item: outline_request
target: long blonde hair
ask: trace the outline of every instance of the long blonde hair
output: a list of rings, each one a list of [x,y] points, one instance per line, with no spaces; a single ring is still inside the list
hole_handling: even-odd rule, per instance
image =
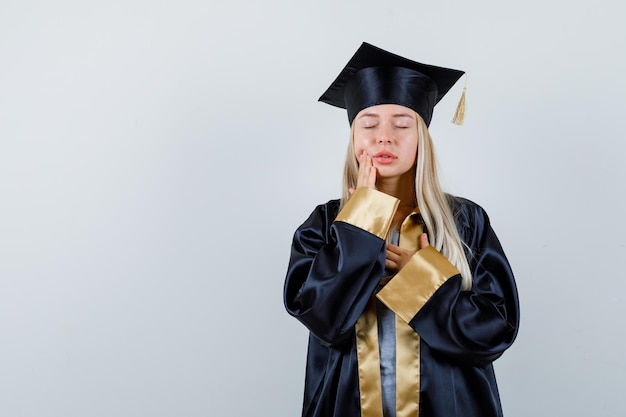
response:
[[[462,242],[455,223],[453,213],[447,195],[442,191],[438,177],[432,140],[425,122],[416,112],[418,139],[418,147],[415,174],[415,191],[417,204],[429,234],[430,245],[443,254],[459,271],[462,277],[462,289],[467,290],[471,289],[472,283],[471,271],[464,250],[464,246],[469,250]],[[343,172],[342,206],[350,197],[349,188],[356,188],[358,173],[358,164],[354,149],[354,125],[353,123]]]

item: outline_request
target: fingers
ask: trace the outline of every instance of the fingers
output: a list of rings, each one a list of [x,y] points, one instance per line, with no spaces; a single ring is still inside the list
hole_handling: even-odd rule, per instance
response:
[[[398,265],[396,262],[390,261],[388,258],[385,262],[385,265],[386,269],[395,274],[396,273],[398,272]]]
[[[394,258],[399,258],[401,253],[401,249],[399,246],[389,243],[386,244],[387,256],[391,256]]]
[[[400,254],[395,250],[399,247],[391,244],[387,244],[386,253],[385,267],[392,272],[395,273],[398,271],[398,266],[400,259]]]
[[[411,259],[415,252],[407,249],[404,249],[396,245],[390,244],[386,244],[386,257],[385,266],[390,270],[395,273],[402,269],[409,261]]]
[[[395,244],[390,243],[386,243],[386,248],[390,250],[395,253],[401,253],[399,252],[406,250]]]
[[[406,257],[410,257],[415,253],[407,249],[402,248],[399,246],[393,244],[387,243],[386,246],[387,252],[391,254],[394,258]]]
[[[426,233],[422,233],[420,237],[420,249],[430,246],[429,243],[428,236]]]
[[[359,156],[359,169],[357,181],[357,188],[362,187],[375,188],[376,180],[376,169],[373,165],[373,161],[371,156],[364,152]]]
[[[397,263],[401,258],[401,254],[393,252],[388,249],[386,253],[386,260],[389,261]]]
[[[393,273],[397,273],[406,262],[410,256],[410,252],[403,249],[396,245],[391,244],[387,244],[386,250],[386,254],[385,267]]]
[[[369,169],[366,187],[374,189],[376,184],[376,172],[377,174],[376,168],[373,166],[369,168]]]

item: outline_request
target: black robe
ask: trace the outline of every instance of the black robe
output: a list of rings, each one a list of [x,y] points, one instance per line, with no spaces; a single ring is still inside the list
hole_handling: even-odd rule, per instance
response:
[[[418,398],[416,406],[420,417],[487,417],[503,416],[492,364],[515,340],[519,322],[519,307],[515,282],[507,259],[483,209],[471,201],[450,197],[460,238],[469,247],[468,258],[473,280],[471,291],[462,291],[460,274],[442,255],[431,247],[420,250],[414,255],[416,267],[407,265],[378,293],[378,285],[385,268],[385,236],[397,205],[387,205],[374,202],[382,193],[359,189],[339,214],[339,200],[333,200],[319,206],[295,232],[284,290],[284,300],[287,311],[303,323],[310,331],[302,416],[310,417],[355,417],[379,414],[379,410],[363,410],[367,400],[360,374],[355,327],[375,296],[383,301],[418,334]],[[423,277],[415,272],[424,270],[435,277],[422,286]],[[361,194],[360,208],[348,207],[357,194]],[[373,211],[379,218],[374,225],[366,218]]]

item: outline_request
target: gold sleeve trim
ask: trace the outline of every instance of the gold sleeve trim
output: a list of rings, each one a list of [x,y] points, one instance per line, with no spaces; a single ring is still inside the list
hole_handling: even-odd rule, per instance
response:
[[[419,250],[397,275],[390,281],[377,293],[377,297],[390,309],[408,323],[419,311],[439,287],[451,277],[460,273],[443,255],[430,246]]]
[[[365,230],[383,239],[387,236],[394,215],[400,201],[394,197],[388,195],[384,193],[370,188],[360,187],[354,193],[346,203],[338,215],[335,220],[348,223]]]

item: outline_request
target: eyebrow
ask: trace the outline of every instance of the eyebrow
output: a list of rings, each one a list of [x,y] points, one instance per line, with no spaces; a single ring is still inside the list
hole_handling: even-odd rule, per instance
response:
[[[358,118],[359,119],[366,117],[380,117],[380,115],[376,113],[363,113],[365,114],[361,114]],[[395,118],[404,117],[413,118],[413,116],[407,113],[396,113],[398,114],[394,114],[391,116]]]

